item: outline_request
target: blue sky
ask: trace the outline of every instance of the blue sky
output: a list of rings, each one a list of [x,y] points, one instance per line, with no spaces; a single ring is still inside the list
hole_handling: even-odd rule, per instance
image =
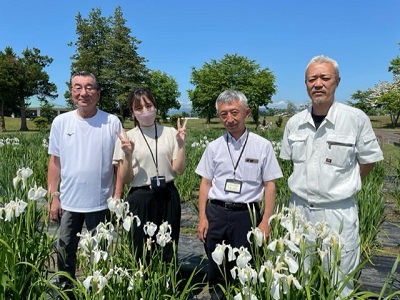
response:
[[[165,72],[176,79],[181,93],[180,101],[183,107],[190,105],[186,90],[193,88],[189,83],[192,67],[201,68],[204,63],[222,59],[225,54],[239,54],[253,60],[263,68],[269,68],[276,77],[277,92],[272,98],[276,106],[283,101],[289,101],[298,105],[308,101],[304,83],[304,70],[310,58],[321,53],[338,60],[342,79],[336,94],[336,100],[346,102],[357,89],[365,90],[381,81],[392,81],[392,74],[387,71],[390,61],[400,54],[400,0],[348,0],[326,1],[210,0],[195,1],[191,0],[120,0],[85,1],[71,0],[64,1],[44,0],[16,0],[1,2],[0,35],[0,51],[10,45],[20,57],[24,49],[36,47],[41,50],[41,54],[50,56],[55,60],[47,70],[51,81],[57,85],[59,97],[55,102],[59,104],[65,104],[63,97],[70,74],[71,57],[75,49],[66,45],[77,40],[75,16],[79,11],[86,19],[92,8],[101,8],[104,16],[112,16],[116,6],[121,6],[125,19],[134,36],[141,41],[137,52],[148,60],[147,67]]]

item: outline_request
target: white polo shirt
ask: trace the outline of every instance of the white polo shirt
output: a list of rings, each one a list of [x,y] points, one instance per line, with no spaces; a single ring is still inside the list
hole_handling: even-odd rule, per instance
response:
[[[282,159],[293,160],[293,172],[288,180],[290,190],[298,196],[310,203],[329,203],[342,200],[353,196],[361,187],[359,164],[367,164],[383,160],[383,155],[367,115],[359,109],[336,102],[334,102],[329,110],[327,115],[316,131],[311,114],[311,107],[290,118],[285,128],[280,155]]]
[[[274,180],[283,176],[272,146],[270,142],[262,137],[246,130],[242,136],[236,141],[230,134],[225,134],[217,139],[209,143],[195,171],[199,175],[212,181],[212,186],[209,192],[208,199],[216,199],[228,202],[245,203],[258,202],[262,200],[264,189],[264,182]],[[243,149],[242,154],[235,172],[235,179],[242,181],[242,188],[240,194],[224,191],[226,180],[234,178],[234,164],[235,166]],[[247,143],[244,141],[249,133]]]

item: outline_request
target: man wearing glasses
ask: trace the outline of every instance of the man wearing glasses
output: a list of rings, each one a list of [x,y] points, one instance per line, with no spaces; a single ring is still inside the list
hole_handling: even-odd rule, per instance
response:
[[[100,88],[97,78],[92,73],[81,71],[73,74],[70,79],[71,95],[77,109],[57,116],[54,120],[51,127],[48,152],[50,156],[48,167],[48,190],[51,194],[52,199],[49,206],[49,215],[51,220],[59,223],[59,236],[57,245],[58,261],[58,270],[67,272],[71,277],[75,279],[76,255],[79,239],[76,233],[80,233],[85,221],[88,232],[94,230],[100,222],[106,222],[110,214],[107,203],[107,199],[112,196],[120,198],[122,187],[118,177],[113,175],[118,174],[114,168],[112,161],[114,146],[117,138],[115,132],[121,132],[122,126],[118,118],[97,108],[97,104],[100,98]],[[68,278],[61,276],[59,280],[62,288],[66,289],[69,297],[73,300],[72,286]]]

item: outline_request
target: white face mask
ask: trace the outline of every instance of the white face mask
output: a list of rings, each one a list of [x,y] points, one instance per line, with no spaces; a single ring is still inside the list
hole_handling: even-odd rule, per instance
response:
[[[154,109],[151,111],[147,110],[142,112],[136,112],[134,113],[135,117],[141,126],[148,127],[154,125],[156,114],[156,110]]]

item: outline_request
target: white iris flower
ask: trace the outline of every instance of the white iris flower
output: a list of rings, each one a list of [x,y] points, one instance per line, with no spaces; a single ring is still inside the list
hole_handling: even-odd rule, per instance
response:
[[[28,204],[25,202],[17,198],[16,199],[15,201],[13,200],[6,204],[3,210],[5,214],[5,221],[10,221],[14,218],[12,217],[19,217],[25,210]]]
[[[40,186],[41,187],[37,187],[37,185],[35,182],[35,186],[28,191],[28,199],[30,200],[37,201],[44,200],[46,199],[47,191],[48,190],[46,190]]]
[[[15,189],[16,189],[20,181],[22,181],[22,188],[25,189],[27,184],[27,178],[31,176],[33,174],[33,170],[29,168],[21,168],[17,171],[16,175],[18,175],[14,178],[13,179],[13,185]]]
[[[144,231],[146,235],[150,236],[150,237],[154,236],[155,233],[157,229],[157,225],[152,222],[148,221],[147,221],[143,228]]]

